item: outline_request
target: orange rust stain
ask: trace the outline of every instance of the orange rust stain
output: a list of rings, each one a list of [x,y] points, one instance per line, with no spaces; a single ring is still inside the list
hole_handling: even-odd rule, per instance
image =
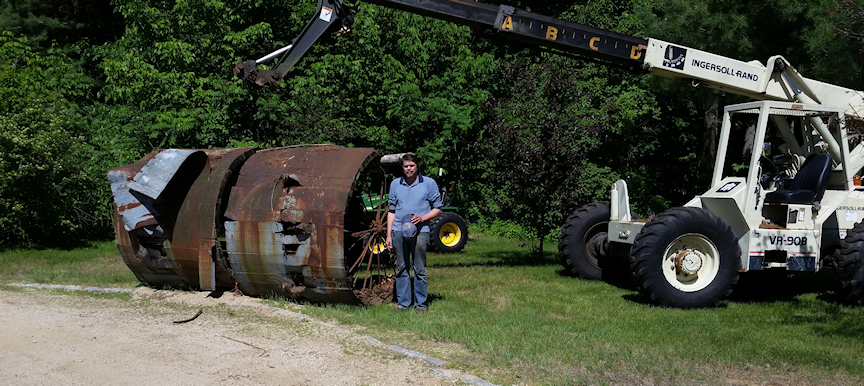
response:
[[[139,202],[132,202],[134,203],[130,203],[122,205],[117,208],[117,211],[121,213],[126,211],[129,210],[142,206],[143,204]]]
[[[334,151],[342,149],[343,148],[335,145],[325,145],[323,146],[318,146],[310,148],[310,151],[314,151],[318,152],[323,151]]]

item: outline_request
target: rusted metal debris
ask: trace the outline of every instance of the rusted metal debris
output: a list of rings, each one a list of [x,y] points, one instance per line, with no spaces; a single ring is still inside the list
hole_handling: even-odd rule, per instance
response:
[[[190,318],[185,319],[183,320],[175,321],[172,323],[177,324],[181,324],[190,322],[196,319],[203,313],[203,309],[199,309],[199,310],[195,315]]]
[[[108,173],[117,209],[114,214],[116,240],[123,259],[140,281],[150,286],[208,290],[235,289],[252,296],[273,295],[324,303],[378,303],[392,300],[393,284],[380,267],[387,264],[370,244],[383,232],[381,207],[372,217],[363,211],[358,183],[383,187],[387,179],[379,152],[373,149],[329,146],[310,146],[256,150],[251,148],[207,150],[170,149],[148,155],[135,163],[112,169]],[[356,282],[363,275],[362,287]]]

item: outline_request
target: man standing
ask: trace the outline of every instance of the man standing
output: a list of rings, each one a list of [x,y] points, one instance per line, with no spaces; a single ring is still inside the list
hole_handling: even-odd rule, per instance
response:
[[[396,287],[397,310],[404,310],[411,306],[412,302],[409,266],[414,268],[413,302],[416,311],[421,313],[426,311],[428,294],[426,268],[426,253],[429,240],[429,221],[441,213],[442,203],[436,182],[431,178],[419,174],[417,157],[409,152],[402,157],[402,166],[403,176],[392,181],[389,192],[389,210],[387,220],[387,229],[386,246],[395,252],[397,264]]]

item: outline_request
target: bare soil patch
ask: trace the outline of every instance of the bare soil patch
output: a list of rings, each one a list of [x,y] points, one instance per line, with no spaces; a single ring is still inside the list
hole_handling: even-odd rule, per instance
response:
[[[246,308],[230,308],[224,304],[259,304],[257,299],[226,294],[217,299],[200,292],[156,291],[141,287],[133,291],[133,301],[34,291],[0,291],[0,364],[0,379],[4,384],[25,385],[61,384],[68,385],[197,385],[201,384],[358,385],[447,385],[452,383],[432,372],[428,364],[415,358],[404,357],[370,343],[363,336],[320,321],[282,316]],[[185,323],[173,323],[191,318],[203,309],[201,315]]]

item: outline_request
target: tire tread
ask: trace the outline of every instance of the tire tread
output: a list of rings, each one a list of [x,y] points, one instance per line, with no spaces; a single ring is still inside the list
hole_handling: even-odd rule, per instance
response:
[[[842,295],[848,300],[860,305],[864,305],[864,222],[855,224],[851,230],[849,230],[845,239],[841,240],[841,246],[833,255],[830,259],[826,259],[827,263],[832,264],[835,278],[839,281]]]
[[[666,307],[697,308],[720,305],[723,300],[731,294],[733,287],[737,282],[741,263],[740,258],[741,252],[730,226],[723,219],[704,209],[692,207],[680,207],[668,210],[654,217],[636,236],[632,250],[632,269],[639,291],[653,303]],[[658,255],[662,254],[667,245],[657,245],[670,234],[685,233],[679,230],[686,224],[696,224],[713,229],[719,230],[719,235],[725,240],[712,240],[717,248],[721,258],[721,269],[716,279],[707,287],[699,291],[688,293],[679,291],[669,284],[658,269]],[[717,279],[727,281],[716,284]],[[732,259],[731,263],[725,259]]]

